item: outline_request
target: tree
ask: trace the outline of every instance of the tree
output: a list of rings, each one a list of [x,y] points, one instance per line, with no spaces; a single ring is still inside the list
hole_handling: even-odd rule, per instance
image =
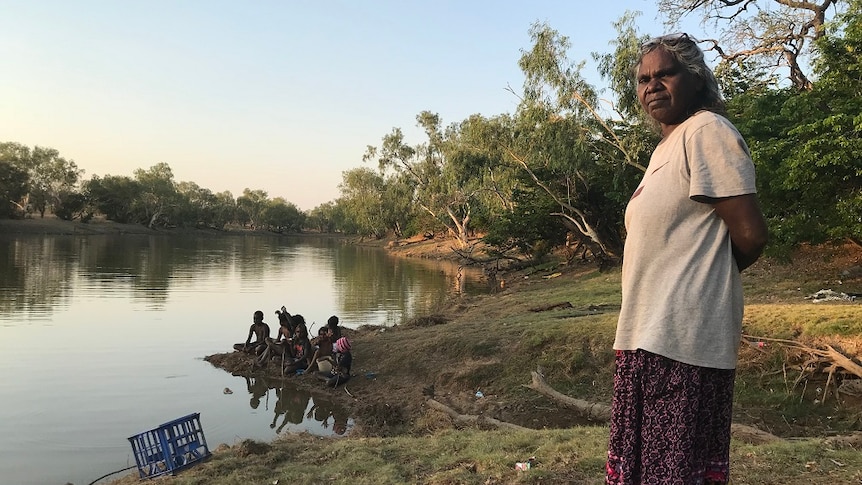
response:
[[[101,178],[95,174],[89,181],[84,182],[82,189],[96,209],[105,215],[106,219],[121,223],[140,222],[137,205],[143,191],[139,182],[127,176],[117,176],[107,175]]]
[[[134,171],[135,178],[141,188],[140,198],[136,201],[143,215],[144,223],[152,229],[161,218],[162,225],[177,224],[176,217],[171,221],[172,212],[178,208],[179,204],[178,194],[172,171],[169,165],[165,163],[158,163],[147,170],[139,169]]]
[[[580,77],[581,64],[573,64],[567,59],[568,39],[546,25],[537,23],[530,30],[533,46],[522,54],[519,64],[525,75],[524,92],[516,114],[515,139],[508,152],[515,165],[524,171],[524,180],[552,198],[558,209],[553,213],[600,259],[619,254],[621,249],[621,214],[639,172],[631,167],[643,169],[636,156],[632,156],[618,136],[620,132],[600,116],[596,108],[597,97],[594,89]]]
[[[24,213],[21,209],[21,201],[26,196],[29,179],[27,172],[8,160],[0,159],[0,218],[10,218],[19,214],[22,218]]]
[[[413,201],[423,211],[432,217],[435,225],[447,229],[463,248],[469,245],[468,238],[470,233],[472,216],[477,194],[473,179],[461,177],[449,164],[447,149],[449,145],[444,133],[439,115],[428,111],[424,111],[416,116],[418,125],[425,131],[427,141],[412,147],[407,144],[400,129],[396,128],[389,134],[383,137],[383,142],[380,148],[368,146],[362,161],[376,161],[381,171],[389,171],[411,179],[414,190]],[[406,191],[407,187],[405,178],[396,179]],[[406,192],[401,197],[401,201],[405,200]],[[437,227],[429,228],[436,231]]]
[[[59,155],[58,150],[36,146],[31,153],[29,168],[31,181],[30,186],[30,198],[33,205],[43,218],[47,208],[54,210],[63,203],[64,198],[76,193],[78,184],[84,171],[78,168],[75,162],[67,160]]]
[[[264,224],[271,230],[278,233],[283,233],[287,231],[300,232],[304,223],[305,215],[299,210],[295,204],[286,201],[284,198],[279,197],[269,201],[263,211],[261,217]]]
[[[807,73],[804,60],[811,51],[812,43],[826,34],[825,26],[830,17],[840,13],[847,4],[845,0],[753,0],[658,0],[659,11],[667,18],[666,24],[675,28],[681,18],[690,14],[699,16],[702,24],[713,24],[720,29],[719,39],[709,39],[713,49],[725,61],[747,60],[760,66],[787,69],[790,81],[797,90],[811,90],[813,85]]]
[[[240,223],[245,226],[246,224],[250,225],[252,229],[256,229],[262,225],[262,215],[267,205],[268,199],[268,193],[262,190],[253,190],[245,188],[242,196],[237,198],[237,217]]]
[[[345,215],[355,224],[354,230],[361,234],[381,238],[386,234],[386,219],[383,204],[384,178],[381,173],[365,167],[361,167],[342,172],[342,182],[339,186],[341,193],[340,202],[345,211]]]
[[[39,212],[42,218],[49,207],[53,209],[62,204],[64,198],[76,192],[80,178],[83,173],[73,161],[69,161],[60,156],[56,149],[37,146],[32,149],[17,143],[1,143],[0,148],[0,159],[10,162],[28,174],[28,181],[26,193],[16,203],[23,212],[31,207]]]
[[[335,201],[329,201],[314,208],[310,211],[306,220],[305,226],[321,233],[333,233],[342,228]]]
[[[833,28],[844,35],[827,35],[818,40],[819,55],[814,65],[819,78],[810,91],[800,92],[790,89],[738,95],[728,105],[730,115],[748,141],[758,172],[759,192],[769,224],[773,252],[785,250],[801,242],[850,239],[862,244],[862,133],[862,45],[862,2],[854,0]]]

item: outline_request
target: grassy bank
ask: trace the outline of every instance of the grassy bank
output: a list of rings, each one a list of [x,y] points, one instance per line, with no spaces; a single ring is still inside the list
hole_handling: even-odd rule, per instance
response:
[[[606,404],[610,402],[613,355],[611,345],[620,301],[618,268],[602,273],[587,265],[554,265],[499,275],[505,282],[501,290],[485,296],[457,298],[438,311],[391,328],[363,328],[350,332],[355,351],[354,378],[342,389],[323,389],[307,375],[288,378],[349,405],[356,424],[347,437],[334,439],[288,434],[270,443],[244,442],[221,447],[209,461],[157,483],[185,484],[388,483],[580,483],[602,483],[607,430],[603,422],[591,422],[566,405],[530,389],[531,371],[539,369],[554,390],[586,401]],[[857,302],[813,302],[805,297],[822,288],[862,292],[862,278],[853,275],[862,255],[857,247],[844,247],[801,252],[790,266],[765,259],[746,272],[747,305],[743,332],[752,336],[740,353],[734,421],[769,433],[770,440],[744,433],[734,433],[732,474],[733,484],[848,484],[862,481],[862,437],[852,434],[862,424],[862,400],[837,389],[859,378],[839,369],[829,377],[805,349],[824,349],[827,344],[859,363],[862,328],[862,306]],[[210,362],[231,372],[249,372],[250,366],[242,354],[213,355]],[[537,465],[528,471],[515,471],[514,464],[535,456]],[[429,398],[455,412],[456,418],[430,405]],[[115,484],[138,483],[136,474],[111,482]],[[498,428],[500,422],[531,429]]]

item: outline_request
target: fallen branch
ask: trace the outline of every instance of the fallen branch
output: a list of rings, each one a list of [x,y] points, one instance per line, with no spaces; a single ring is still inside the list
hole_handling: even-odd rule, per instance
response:
[[[862,379],[862,366],[829,345],[825,345],[825,349],[809,346],[793,340],[780,339],[742,335],[742,340],[749,345],[760,350],[765,342],[772,342],[797,351],[803,352],[809,356],[806,360],[799,365],[800,374],[793,384],[794,389],[803,380],[807,385],[807,378],[818,372],[828,373],[825,389],[822,399],[825,401],[830,385],[836,382],[835,373],[841,369]]]
[[[562,302],[536,307],[530,308],[529,311],[534,312],[541,312],[553,310],[558,309],[566,309],[573,308],[572,304],[567,301]]]
[[[611,417],[611,406],[599,403],[593,403],[562,394],[550,387],[539,372],[533,371],[531,384],[525,387],[531,388],[555,401],[573,409],[589,419],[597,421],[608,422]],[[747,443],[754,444],[782,441],[784,439],[753,427],[739,424],[731,424],[731,432],[734,438]]]
[[[592,403],[584,400],[573,398],[558,392],[548,385],[540,373],[532,371],[532,382],[528,387],[566,406],[575,410],[588,419],[606,422],[610,420],[611,414],[611,407],[604,404],[598,403]]]
[[[498,428],[505,428],[522,431],[529,431],[531,429],[485,416],[475,415],[468,415],[462,414],[432,398],[428,398],[427,402],[429,406],[450,416],[457,422],[471,424],[487,423]]]

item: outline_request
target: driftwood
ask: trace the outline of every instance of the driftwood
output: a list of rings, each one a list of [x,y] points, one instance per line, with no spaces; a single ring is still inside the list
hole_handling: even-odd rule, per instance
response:
[[[457,422],[469,424],[476,424],[485,423],[498,428],[506,428],[521,431],[527,431],[532,430],[515,424],[502,421],[486,416],[461,414],[449,407],[430,397],[427,401],[429,406],[450,416]]]
[[[592,403],[584,400],[573,398],[558,392],[548,385],[541,374],[536,371],[532,371],[532,382],[528,387],[576,411],[580,414],[591,420],[601,421],[606,422],[610,420],[611,414],[611,407],[604,404],[598,403]]]
[[[532,371],[532,383],[527,387],[531,388],[555,401],[575,410],[589,419],[597,421],[608,422],[611,417],[611,406],[599,403],[592,403],[584,400],[573,398],[558,392],[548,385],[541,374],[536,371]],[[732,424],[731,432],[734,438],[747,443],[754,444],[783,441],[781,438],[753,427],[739,424]]]

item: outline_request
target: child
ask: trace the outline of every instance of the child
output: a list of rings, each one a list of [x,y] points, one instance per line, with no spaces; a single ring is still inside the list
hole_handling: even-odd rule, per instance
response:
[[[315,349],[314,354],[309,362],[308,372],[309,371],[313,370],[316,365],[319,371],[326,370],[320,366],[319,362],[323,360],[332,361],[333,345],[332,333],[330,328],[325,326],[318,329],[318,336],[310,341]]]
[[[332,370],[328,372],[318,372],[316,377],[326,382],[327,386],[331,387],[335,387],[346,382],[349,380],[352,361],[351,345],[347,337],[342,337],[336,341],[335,346],[336,352],[334,360],[335,364]]]
[[[283,370],[286,373],[292,373],[298,370],[305,370],[308,366],[311,355],[311,344],[308,338],[308,334],[307,327],[303,324],[296,327],[292,341],[291,352],[291,358],[285,358]]]
[[[268,338],[266,340],[266,347],[255,363],[255,367],[264,366],[271,359],[279,358],[290,355],[289,348],[290,343],[295,327],[294,322],[300,322],[304,324],[304,318],[300,315],[296,315],[292,318],[282,306],[283,312],[275,311],[279,318],[280,325],[277,331],[277,336],[275,340]]]
[[[266,341],[270,339],[270,328],[267,324],[263,322],[264,314],[259,310],[254,312],[253,319],[253,323],[250,327],[247,339],[245,343],[234,344],[233,348],[238,351],[249,352],[253,352],[259,355],[267,348]],[[251,342],[252,336],[255,336],[255,341]]]

